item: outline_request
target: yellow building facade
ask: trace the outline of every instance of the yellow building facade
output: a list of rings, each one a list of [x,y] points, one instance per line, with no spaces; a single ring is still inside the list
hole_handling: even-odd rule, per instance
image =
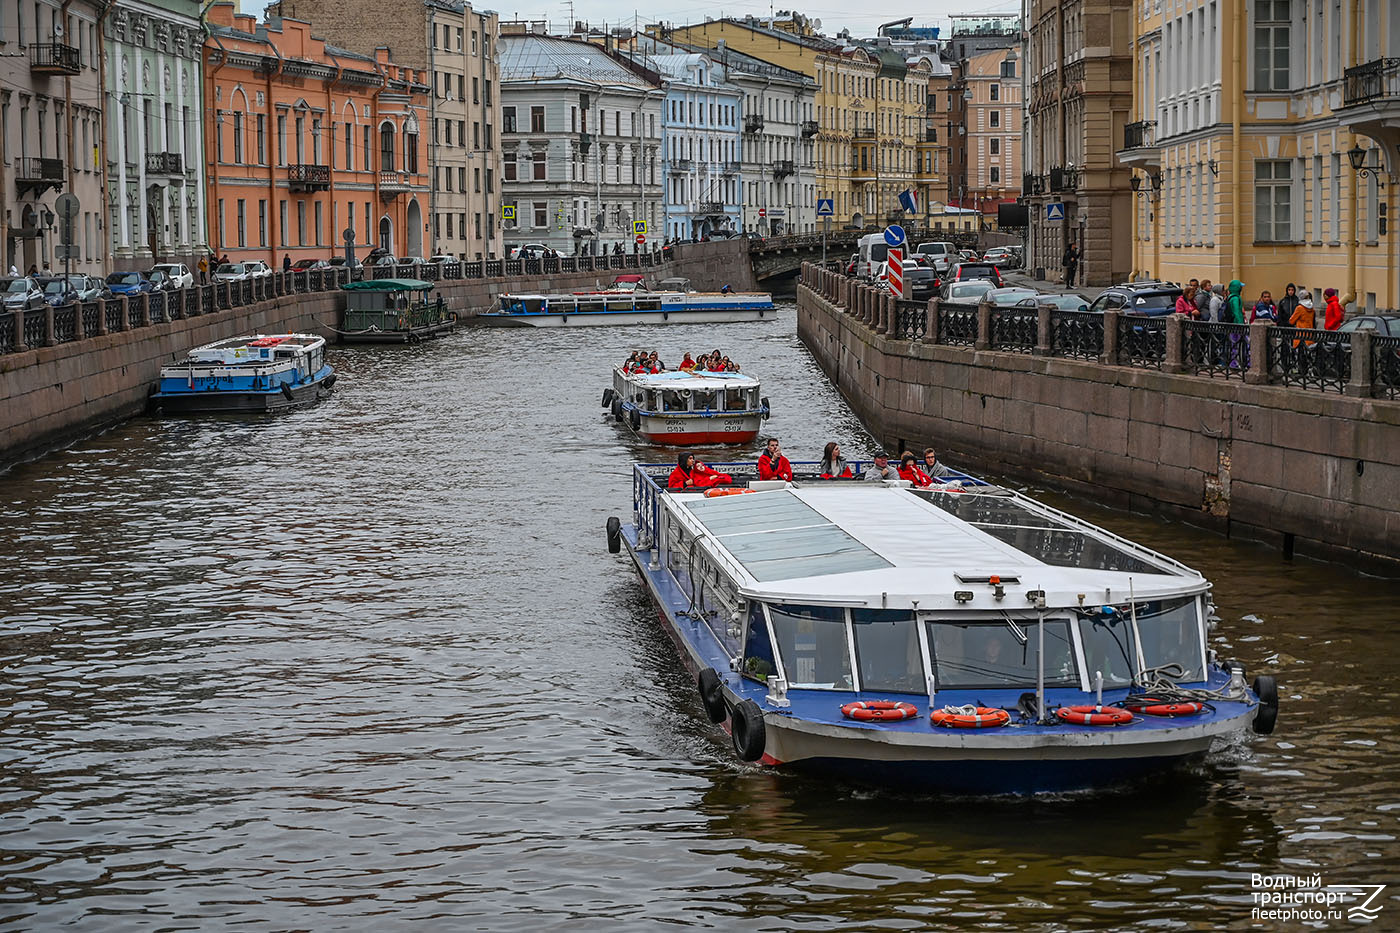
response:
[[[1350,312],[1400,307],[1400,238],[1393,229],[1400,163],[1400,4],[1387,0],[1185,0],[1177,5],[1132,3],[1134,112],[1116,157],[1134,170],[1133,257],[1136,277],[1184,281],[1192,277],[1244,281],[1249,300],[1267,288],[1276,300],[1290,281],[1319,295],[1329,286],[1349,297]]]
[[[920,144],[925,135],[926,98],[935,63],[923,58],[908,61],[889,49],[874,50],[843,44],[782,23],[775,27],[755,18],[725,19],[657,30],[658,37],[713,49],[727,47],[810,77],[816,81],[816,132],[814,146],[815,197],[834,199],[834,226],[867,226],[905,217],[899,215],[898,194],[906,189],[917,189],[922,167]]]

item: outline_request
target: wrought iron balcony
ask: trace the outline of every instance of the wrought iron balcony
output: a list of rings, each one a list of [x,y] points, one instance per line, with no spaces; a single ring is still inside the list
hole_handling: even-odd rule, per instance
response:
[[[775,178],[780,178],[794,174],[795,169],[793,160],[777,160],[772,163],[773,167],[773,174]]]
[[[66,178],[63,160],[55,158],[38,158],[32,157],[17,159],[15,171],[16,187],[21,195],[31,189],[37,196],[50,189],[61,190],[64,186]]]
[[[153,152],[146,155],[146,173],[153,175],[183,175],[182,157],[180,153]]]
[[[1347,107],[1370,103],[1380,99],[1400,99],[1400,58],[1384,58],[1346,69],[1344,75],[1344,90],[1343,105]]]
[[[818,122],[814,120],[807,120],[802,122],[801,127],[801,137],[808,138],[815,136],[819,130]]]
[[[1124,149],[1128,150],[1151,147],[1155,145],[1155,121],[1139,121],[1125,125],[1124,130]]]
[[[877,135],[876,129],[872,126],[861,127],[856,129],[854,134],[856,139],[874,139]]]
[[[720,173],[726,175],[732,175],[739,174],[741,170],[741,163],[737,161],[728,161],[721,164]]]
[[[81,57],[79,48],[60,43],[31,44],[31,73],[38,75],[78,75],[81,69]]]
[[[744,121],[744,133],[757,133],[763,130],[765,124],[765,120],[762,114],[752,113],[745,116]]]
[[[710,215],[723,214],[725,211],[725,206],[723,202],[717,201],[702,201],[698,203],[696,213],[702,215]]]
[[[304,192],[330,190],[331,170],[329,165],[307,164],[293,164],[288,166],[288,180],[290,190],[294,192]],[[381,173],[381,189],[383,185],[383,176],[387,174],[393,176],[396,181],[399,177],[397,172],[391,173]]]

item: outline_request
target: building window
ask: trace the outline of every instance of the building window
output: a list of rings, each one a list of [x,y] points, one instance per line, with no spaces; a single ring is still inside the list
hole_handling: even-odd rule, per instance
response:
[[[407,171],[414,174],[418,173],[418,134],[414,133],[407,133],[404,135],[405,143],[405,159]]]
[[[362,147],[363,154],[362,170],[367,171],[372,171],[372,162],[370,157],[372,128],[369,126],[362,127],[363,142]]]
[[[485,171],[485,189],[487,194],[494,193],[494,170],[489,168]]]
[[[259,245],[262,247],[268,247],[267,230],[267,201],[262,198],[259,202]]]
[[[393,171],[395,166],[394,131],[393,125],[387,122],[381,126],[380,134],[381,138],[381,156],[380,171]]]
[[[989,168],[989,180],[991,185],[1000,185],[1000,168],[995,166]]]
[[[458,191],[465,192],[467,191],[466,182],[466,170],[464,166],[458,166],[457,169]]]
[[[531,133],[543,133],[545,129],[544,120],[545,108],[542,106],[532,106],[530,115],[531,121]]]
[[[1000,85],[996,83],[992,83],[989,87],[990,95],[990,100],[995,101],[1000,100]]]
[[[533,226],[536,228],[545,228],[548,224],[548,215],[547,202],[533,202]]]
[[[503,156],[503,176],[506,181],[517,181],[517,162],[515,153],[508,153]]]
[[[547,154],[542,151],[533,152],[532,180],[546,180],[547,174],[546,162]]]
[[[352,129],[350,124],[346,123],[344,137],[345,161],[345,170],[353,170],[352,143],[351,137]]]
[[[479,167],[473,167],[473,189],[475,193],[481,193],[481,171]]]
[[[236,201],[237,243],[240,248],[246,247],[246,200],[241,198]]]
[[[517,131],[516,126],[516,110],[514,106],[502,107],[503,128],[502,133],[514,133]]]
[[[1290,0],[1256,0],[1254,6],[1254,91],[1281,91],[1289,88]]]
[[[257,164],[266,164],[266,139],[265,141],[266,129],[265,117],[262,113],[255,116],[256,126],[256,153],[255,155]]]
[[[284,247],[288,245],[288,201],[284,199],[280,201],[279,222],[279,237],[280,245]]]
[[[305,164],[305,118],[301,115],[295,116],[295,144],[296,164]]]
[[[324,164],[322,160],[321,127],[321,120],[318,118],[313,118],[312,123],[312,163],[318,165]]]
[[[989,142],[989,151],[991,155],[1000,155],[1000,139],[996,138],[992,138]]]
[[[1291,221],[1292,181],[1291,162],[1287,160],[1260,160],[1255,162],[1255,240],[1259,242],[1286,242],[1292,239]]]
[[[307,221],[306,212],[306,202],[303,200],[297,202],[298,220],[298,245],[303,246],[307,245],[306,234]]]
[[[1001,114],[999,110],[991,110],[989,113],[989,126],[993,128],[997,128],[1001,126],[1000,119]]]

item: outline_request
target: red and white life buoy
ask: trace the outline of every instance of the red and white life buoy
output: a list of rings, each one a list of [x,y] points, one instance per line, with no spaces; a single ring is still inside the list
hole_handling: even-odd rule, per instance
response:
[[[993,728],[1006,725],[1010,720],[1010,713],[1004,708],[966,707],[946,707],[931,712],[931,720],[936,727],[955,728]]]
[[[1114,726],[1132,722],[1133,714],[1127,710],[1111,706],[1082,705],[1059,708],[1056,712],[1057,718],[1072,724],[1090,726]]]
[[[905,702],[881,701],[859,701],[845,704],[841,708],[842,715],[847,718],[859,721],[901,721],[913,718],[919,714],[915,705]]]

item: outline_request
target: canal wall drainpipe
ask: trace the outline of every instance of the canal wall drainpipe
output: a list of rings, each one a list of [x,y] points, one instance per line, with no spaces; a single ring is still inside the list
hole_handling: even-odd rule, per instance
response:
[[[1241,152],[1241,111],[1244,92],[1244,25],[1243,18],[1244,0],[1235,0],[1232,12],[1232,40],[1234,64],[1234,85],[1231,96],[1231,126],[1232,144],[1231,207],[1232,229],[1230,262],[1233,268],[1228,278],[1238,278],[1241,268],[1241,244],[1242,240],[1240,192]],[[1159,275],[1161,270],[1153,270]]]
[[[1359,232],[1358,214],[1359,176],[1354,169],[1351,174],[1346,176],[1348,195],[1345,200],[1348,206],[1350,234],[1347,240],[1347,292],[1340,298],[1344,311],[1357,300],[1358,290],[1357,257]],[[1358,0],[1348,0],[1348,45],[1345,68],[1351,68],[1357,64],[1359,15]],[[1358,138],[1354,131],[1347,133],[1341,148],[1345,151],[1358,146]],[[1343,159],[1343,167],[1348,163]]]

